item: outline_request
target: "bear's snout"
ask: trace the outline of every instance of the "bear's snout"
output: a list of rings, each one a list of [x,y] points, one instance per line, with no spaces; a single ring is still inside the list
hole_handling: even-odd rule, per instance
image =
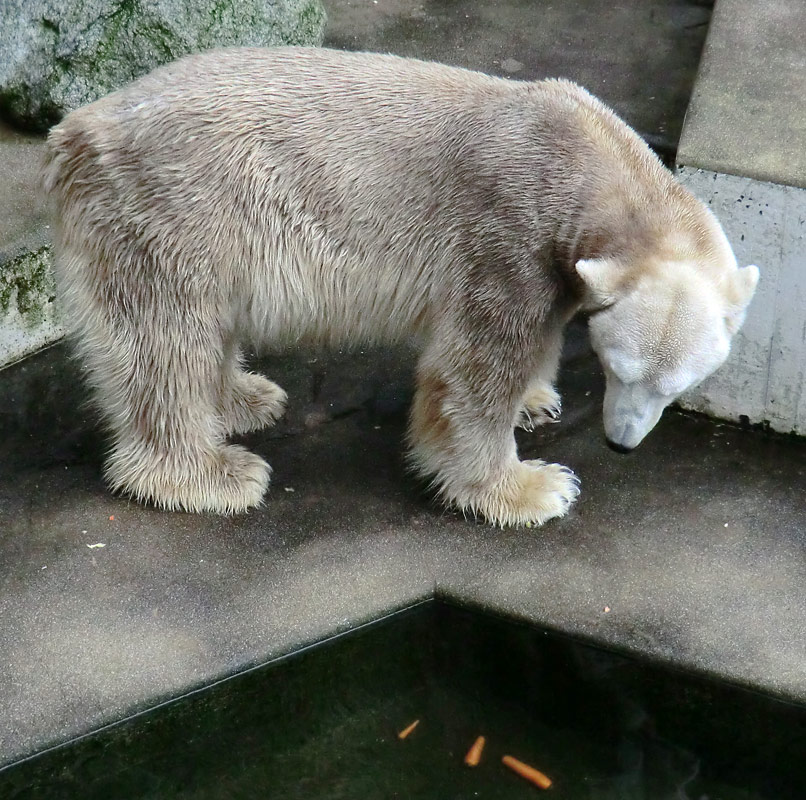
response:
[[[618,453],[622,454],[626,454],[631,452],[635,448],[633,447],[624,445],[613,441],[605,436],[606,445],[612,450]]]

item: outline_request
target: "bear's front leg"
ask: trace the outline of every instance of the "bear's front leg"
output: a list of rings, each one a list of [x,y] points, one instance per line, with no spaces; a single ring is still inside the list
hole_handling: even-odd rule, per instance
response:
[[[562,408],[561,397],[552,385],[540,379],[535,379],[527,389],[517,416],[516,425],[524,430],[531,432],[538,427],[546,424],[559,422]]]
[[[578,481],[570,470],[560,465],[534,461],[521,462],[517,455],[512,423],[524,391],[509,381],[505,370],[472,370],[472,377],[460,369],[440,367],[440,363],[450,364],[450,360],[433,358],[425,354],[418,372],[418,385],[412,409],[410,429],[411,458],[416,470],[422,475],[432,477],[446,503],[464,511],[480,515],[490,522],[501,526],[543,523],[552,518],[563,516],[579,493]]]

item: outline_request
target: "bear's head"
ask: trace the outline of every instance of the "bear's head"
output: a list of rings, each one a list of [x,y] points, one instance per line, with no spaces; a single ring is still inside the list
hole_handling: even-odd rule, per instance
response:
[[[589,323],[592,344],[605,372],[604,427],[608,442],[614,449],[625,452],[635,448],[656,424],[664,408],[687,390],[699,383],[721,366],[728,356],[732,337],[740,328],[759,279],[759,270],[755,265],[736,270],[735,262],[717,273],[697,268],[693,263],[677,262],[655,264],[651,269],[635,269],[612,259],[601,258],[577,261],[576,269],[585,286],[585,306],[592,312]]]

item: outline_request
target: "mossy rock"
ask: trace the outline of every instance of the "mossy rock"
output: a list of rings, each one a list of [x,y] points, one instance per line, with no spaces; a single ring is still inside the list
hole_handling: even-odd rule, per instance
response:
[[[320,0],[124,0],[5,0],[0,18],[0,113],[9,121],[27,130],[44,131],[70,111],[110,92],[157,67],[189,53],[225,46],[321,45],[326,17]]]

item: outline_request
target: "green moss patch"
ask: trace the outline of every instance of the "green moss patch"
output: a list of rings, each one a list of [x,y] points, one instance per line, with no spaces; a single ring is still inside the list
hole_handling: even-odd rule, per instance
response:
[[[42,324],[50,313],[55,293],[55,282],[51,267],[52,261],[51,247],[47,245],[33,251],[27,252],[0,265],[0,314],[7,314],[16,310],[26,325],[32,327]]]

